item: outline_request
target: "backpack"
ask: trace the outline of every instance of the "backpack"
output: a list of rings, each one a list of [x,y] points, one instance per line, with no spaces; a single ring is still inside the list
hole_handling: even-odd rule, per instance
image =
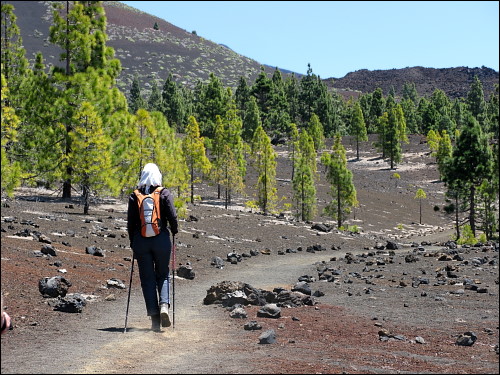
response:
[[[161,230],[160,203],[160,194],[164,187],[157,187],[151,194],[143,194],[140,190],[136,189],[134,192],[137,198],[141,223],[141,235],[144,237],[153,237],[159,234]]]

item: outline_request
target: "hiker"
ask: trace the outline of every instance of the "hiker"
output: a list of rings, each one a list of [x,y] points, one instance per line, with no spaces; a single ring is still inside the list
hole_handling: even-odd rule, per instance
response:
[[[157,165],[153,163],[148,163],[143,168],[137,189],[130,195],[128,204],[127,227],[131,247],[137,260],[141,285],[146,306],[147,314],[152,319],[152,331],[161,332],[160,325],[168,328],[171,324],[168,310],[170,306],[169,285],[169,267],[172,245],[167,224],[170,224],[170,231],[174,237],[178,230],[178,224],[176,211],[174,206],[173,197],[168,189],[162,187],[162,175]],[[158,223],[159,233],[146,238],[147,232],[143,227],[138,201],[141,195],[154,193],[156,189],[159,196],[160,219]]]
[[[3,310],[3,294],[1,297],[1,333],[2,335],[8,331],[13,329],[10,316],[5,312]]]

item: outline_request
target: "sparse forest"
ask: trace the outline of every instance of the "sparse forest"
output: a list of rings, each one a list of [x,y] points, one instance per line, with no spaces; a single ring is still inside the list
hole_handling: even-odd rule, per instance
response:
[[[107,45],[106,18],[101,1],[86,2],[74,1],[53,9],[53,24],[50,29],[50,43],[61,46],[60,66],[46,68],[41,52],[32,66],[26,57],[13,5],[2,3],[1,40],[2,88],[1,185],[2,195],[12,195],[18,186],[42,186],[60,189],[63,199],[75,194],[82,197],[85,213],[95,197],[124,196],[132,191],[145,163],[155,162],[164,173],[164,184],[176,192],[176,206],[180,208],[195,201],[193,185],[202,180],[218,187],[218,198],[230,205],[232,196],[244,194],[247,168],[254,168],[259,175],[254,197],[245,197],[265,213],[292,210],[297,220],[312,220],[316,212],[315,184],[318,159],[327,170],[332,190],[332,200],[327,212],[341,227],[346,214],[357,204],[356,192],[341,143],[342,136],[354,136],[359,150],[359,142],[367,142],[367,134],[377,134],[376,147],[392,171],[405,157],[402,147],[410,134],[424,134],[447,188],[447,211],[455,213],[457,240],[470,230],[474,238],[482,236],[487,240],[498,238],[499,224],[499,87],[486,101],[481,81],[476,77],[466,97],[451,99],[438,88],[429,96],[419,96],[413,83],[407,81],[401,97],[380,89],[346,100],[316,75],[309,64],[306,76],[299,79],[292,75],[284,78],[278,69],[270,76],[262,69],[253,83],[241,76],[236,89],[226,88],[214,73],[191,89],[175,81],[171,73],[164,82],[150,81],[146,96],[145,83],[135,77],[128,91],[120,90],[115,82],[122,68],[113,49]],[[287,144],[294,163],[292,207],[281,207],[276,192],[275,154],[272,145]],[[325,138],[335,138],[333,150],[326,149]],[[426,198],[422,190],[416,198]]]

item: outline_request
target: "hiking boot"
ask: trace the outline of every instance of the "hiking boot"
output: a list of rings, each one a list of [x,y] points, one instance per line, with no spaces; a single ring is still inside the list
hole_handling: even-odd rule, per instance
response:
[[[160,321],[160,315],[158,314],[156,315],[152,315],[151,318],[152,324],[152,328],[151,326],[152,331],[157,332],[161,332]]]
[[[169,327],[171,324],[170,318],[168,312],[168,304],[161,304],[160,307],[160,311],[161,323],[162,327]]]

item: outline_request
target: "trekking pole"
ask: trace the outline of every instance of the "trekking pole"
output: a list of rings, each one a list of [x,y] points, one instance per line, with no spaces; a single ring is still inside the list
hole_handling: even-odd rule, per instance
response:
[[[175,235],[173,235],[173,243],[172,250],[173,248],[172,255],[172,325],[173,331],[175,328],[175,263],[176,265],[175,254],[176,249],[175,240]]]
[[[125,322],[124,333],[126,333],[127,329],[127,324],[129,308],[130,299],[132,282],[132,278],[134,266],[135,255],[133,252],[132,263],[130,278],[129,287],[127,304]]]

